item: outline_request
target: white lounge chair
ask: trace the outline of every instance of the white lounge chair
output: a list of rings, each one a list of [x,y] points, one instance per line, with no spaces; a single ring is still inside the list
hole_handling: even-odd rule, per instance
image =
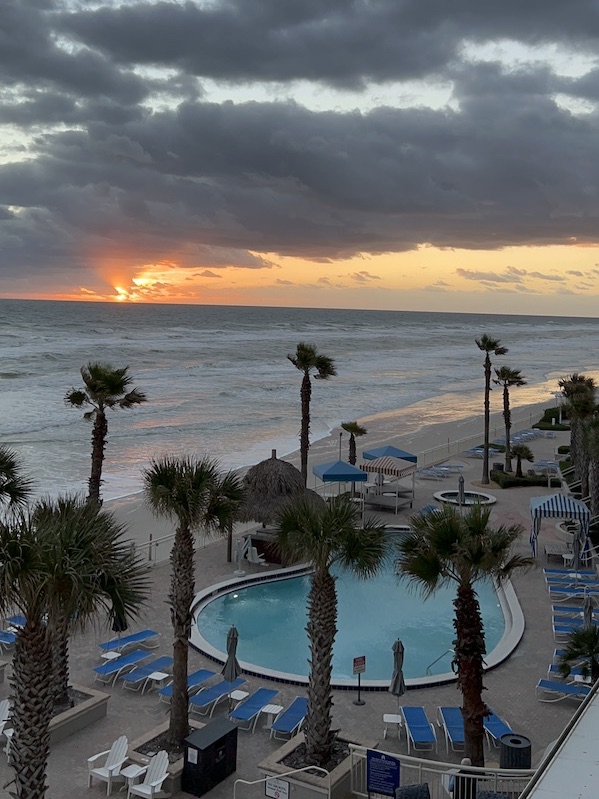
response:
[[[170,797],[170,793],[162,790],[162,786],[169,774],[168,769],[169,763],[167,751],[162,750],[155,754],[151,759],[145,771],[143,782],[129,786],[128,791],[128,797],[133,796],[147,797],[150,799],[162,799],[165,797]]]
[[[125,781],[120,772],[127,759],[128,739],[124,735],[114,741],[110,749],[99,753],[87,759],[88,767],[88,787],[91,787],[93,778],[103,781],[107,783],[107,796],[111,794],[113,782]],[[96,767],[95,762],[104,757],[106,758],[104,765]]]

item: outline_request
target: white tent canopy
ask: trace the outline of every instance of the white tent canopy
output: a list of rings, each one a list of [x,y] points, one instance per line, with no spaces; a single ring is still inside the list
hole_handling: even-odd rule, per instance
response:
[[[537,540],[542,518],[563,518],[580,522],[581,532],[585,542],[582,552],[582,558],[585,559],[590,549],[589,531],[590,521],[590,513],[588,507],[581,501],[562,494],[555,494],[546,496],[530,498],[530,509],[532,520],[530,543],[533,555],[537,555]]]

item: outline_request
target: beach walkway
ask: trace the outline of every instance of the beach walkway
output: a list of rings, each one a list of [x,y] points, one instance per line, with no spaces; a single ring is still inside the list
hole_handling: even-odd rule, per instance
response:
[[[533,766],[539,761],[548,745],[556,739],[576,708],[575,702],[541,703],[535,697],[535,685],[546,673],[555,647],[551,625],[551,607],[541,567],[544,563],[543,541],[554,538],[554,524],[548,520],[541,529],[539,568],[516,578],[514,586],[526,619],[526,629],[522,640],[512,657],[485,676],[487,703],[512,726],[513,730],[532,739]],[[104,689],[111,695],[107,717],[52,748],[49,765],[49,799],[84,798],[95,799],[105,795],[105,785],[98,783],[88,790],[86,758],[109,747],[113,740],[125,733],[131,742],[165,720],[168,709],[153,693],[143,695],[117,686]],[[336,691],[334,695],[334,726],[352,738],[378,741],[385,750],[408,753],[405,738],[398,740],[393,731],[383,742],[383,714],[393,712],[398,700],[385,691],[363,693],[364,706],[355,706],[356,691]],[[251,780],[260,778],[256,765],[280,744],[270,740],[267,730],[258,728],[254,735],[239,731],[237,772],[209,793],[211,799],[229,799],[233,794],[233,783],[236,778]],[[166,598],[170,576],[170,565],[166,562],[152,568],[152,593],[150,605],[138,628],[147,626],[161,633],[160,647],[152,654],[170,655],[172,635]],[[501,490],[487,487],[498,499],[493,511],[493,522],[524,525],[521,550],[527,553],[530,524],[529,497],[553,492],[546,488]],[[73,682],[85,686],[93,686],[93,669],[100,661],[98,644],[112,635],[104,627],[73,637],[71,645],[71,677]],[[198,548],[196,563],[196,590],[231,577],[236,565],[226,563],[226,546],[223,540]],[[407,704],[423,705],[432,721],[439,705],[460,705],[460,695],[454,684],[410,691],[403,701]],[[552,439],[540,438],[530,444],[537,459],[552,459],[555,447],[569,439],[563,432]],[[421,480],[417,482],[414,511],[430,502],[440,483]],[[480,480],[481,462],[463,458],[466,488]],[[280,693],[277,702],[284,705],[303,690],[299,686],[271,683]],[[9,796],[5,784],[11,777],[4,755],[0,759],[0,796]],[[214,668],[214,664],[196,652],[190,651],[190,671],[201,667]],[[242,799],[264,796],[264,786],[252,789],[242,788],[237,795]],[[405,509],[397,517],[387,514],[380,516],[390,522],[406,522],[411,512]],[[269,684],[267,680],[250,677],[247,682],[251,689]],[[459,762],[459,755],[446,755],[440,745],[438,759]],[[458,477],[444,479],[442,487],[453,488]],[[10,694],[6,681],[0,688],[0,700]],[[488,765],[497,764],[498,755],[494,751],[488,757]],[[265,568],[243,564],[246,572]]]

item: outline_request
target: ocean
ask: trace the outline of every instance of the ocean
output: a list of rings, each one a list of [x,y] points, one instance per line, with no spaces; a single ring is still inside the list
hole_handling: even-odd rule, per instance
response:
[[[558,378],[577,370],[599,378],[599,319],[436,313],[211,306],[149,305],[0,300],[0,442],[15,449],[35,483],[37,496],[86,490],[90,464],[91,425],[83,420],[81,411],[65,406],[64,397],[69,388],[81,386],[80,366],[97,359],[119,367],[128,366],[136,387],[148,394],[148,402],[134,409],[109,412],[109,432],[103,476],[103,495],[106,500],[140,490],[142,471],[154,456],[184,454],[215,457],[225,469],[246,466],[268,457],[274,447],[280,457],[298,449],[301,375],[286,358],[302,340],[335,359],[338,375],[330,380],[313,382],[312,440],[324,437],[343,421],[373,417],[396,409],[397,434],[412,435],[426,425],[473,417],[482,412],[483,356],[474,342],[483,332],[499,339],[510,353],[494,362],[521,369],[529,385],[512,391],[512,407],[545,401],[554,406]],[[501,409],[501,390],[492,395],[493,410]]]

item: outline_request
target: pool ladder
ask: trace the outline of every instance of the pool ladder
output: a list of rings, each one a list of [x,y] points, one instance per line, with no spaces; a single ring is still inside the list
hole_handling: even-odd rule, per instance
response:
[[[450,648],[444,652],[427,666],[426,670],[426,674],[429,675],[431,674],[431,670],[434,665],[450,653],[454,655],[454,649]]]

